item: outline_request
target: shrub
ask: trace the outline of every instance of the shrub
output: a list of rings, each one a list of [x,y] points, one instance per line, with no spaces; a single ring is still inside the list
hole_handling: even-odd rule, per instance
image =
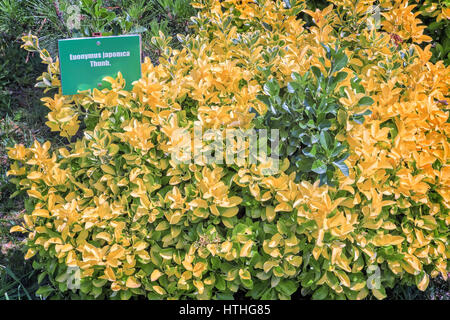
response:
[[[440,60],[444,60],[445,64],[448,65],[450,61],[450,3],[446,2],[426,0],[427,1],[412,1],[412,3],[417,5],[416,9],[420,12],[420,15],[423,22],[427,27],[425,31],[433,40],[433,42],[431,50],[433,54],[431,61],[435,62]]]
[[[67,267],[78,267],[81,271],[81,289],[75,293],[84,298],[129,298],[142,295],[152,299],[181,298],[224,299],[241,290],[254,299],[287,299],[300,288],[314,299],[362,299],[371,294],[381,300],[398,281],[426,289],[430,277],[447,276],[449,207],[448,116],[446,97],[449,72],[442,62],[430,63],[430,46],[422,49],[416,44],[429,40],[405,3],[395,3],[384,15],[383,29],[368,28],[370,1],[346,1],[312,12],[300,1],[199,1],[192,2],[200,11],[195,20],[195,35],[179,37],[183,44],[182,50],[171,50],[169,37],[153,39],[163,48],[159,66],[155,66],[147,59],[142,65],[142,77],[130,92],[124,90],[123,77],[107,78],[112,89],[95,90],[70,97],[61,96],[57,59],[53,60],[33,36],[24,37],[26,50],[39,52],[49,70],[40,78],[46,90],[57,90],[53,98],[42,99],[50,110],[48,126],[70,140],[84,123],[84,135],[64,148],[52,150],[50,143],[35,142],[31,148],[19,145],[9,150],[11,180],[29,196],[24,225],[11,229],[28,233],[28,258],[36,255],[35,266],[48,276],[53,286],[41,288],[40,294],[67,293]],[[194,135],[194,121],[199,121],[204,129],[257,128],[275,125],[274,114],[285,109],[280,130],[293,126],[280,148],[286,156],[278,171],[269,176],[262,174],[267,163],[176,163],[169,155],[181,145],[176,132],[181,128]],[[320,184],[314,163],[322,157],[317,154],[300,161],[314,160],[311,170],[314,174],[302,174],[294,156],[309,147],[327,151],[339,141],[344,148],[338,147],[339,170],[331,170],[321,182],[336,181],[337,185]],[[318,138],[310,143],[291,144],[294,130],[313,123],[310,132]],[[326,103],[335,108],[319,120],[304,101],[313,88],[320,99],[307,104],[317,111]],[[305,29],[303,21],[296,17],[302,12],[311,16],[316,26]],[[291,106],[302,105],[297,114],[304,118],[288,117]],[[325,74],[327,79],[326,96],[321,89]],[[402,42],[392,35],[405,32]],[[212,144],[204,143],[203,148],[208,151]],[[328,163],[337,161],[330,155]]]

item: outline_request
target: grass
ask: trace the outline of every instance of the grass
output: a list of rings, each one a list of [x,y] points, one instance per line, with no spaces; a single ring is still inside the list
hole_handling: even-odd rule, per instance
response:
[[[31,263],[24,261],[21,251],[15,251],[7,256],[7,261],[8,265],[4,265],[0,264],[0,300],[31,300],[36,299],[35,293],[39,287],[37,283],[37,271],[32,268]]]

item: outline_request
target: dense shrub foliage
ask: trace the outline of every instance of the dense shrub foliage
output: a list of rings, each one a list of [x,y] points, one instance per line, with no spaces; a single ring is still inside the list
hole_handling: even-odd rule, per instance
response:
[[[318,175],[320,182],[335,185],[333,181],[335,168],[339,168],[344,174],[348,175],[348,168],[344,161],[349,156],[347,143],[336,139],[338,134],[343,134],[348,115],[346,108],[339,102],[339,98],[346,98],[345,87],[339,84],[348,77],[348,73],[340,70],[346,66],[348,59],[343,51],[335,51],[323,44],[326,54],[326,59],[321,59],[322,69],[314,65],[311,66],[312,73],[308,71],[302,76],[296,72],[291,73],[292,80],[284,88],[280,88],[276,79],[271,79],[266,82],[263,87],[265,95],[258,95],[259,99],[267,104],[269,110],[265,115],[264,124],[269,128],[279,128],[282,143],[279,151],[280,155],[288,158],[293,165],[291,169],[296,172],[296,180],[316,180]],[[358,102],[358,107],[370,105],[374,102],[370,97],[364,96]],[[366,113],[352,114],[353,120],[363,121],[363,117]],[[265,74],[270,77],[270,70]]]
[[[67,267],[81,268],[81,288],[75,294],[85,298],[128,298],[141,295],[153,299],[181,298],[212,299],[230,298],[238,290],[255,299],[287,299],[300,288],[314,299],[362,299],[371,294],[381,300],[397,282],[413,284],[424,291],[431,277],[447,277],[449,206],[450,197],[449,128],[447,103],[449,70],[442,62],[430,63],[430,46],[419,47],[431,38],[423,34],[424,27],[406,2],[382,1],[383,12],[380,29],[375,27],[370,10],[374,1],[335,1],[322,10],[309,11],[303,1],[223,1],[203,0],[192,3],[198,9],[193,36],[179,36],[184,48],[175,51],[168,46],[170,39],[161,36],[153,40],[163,49],[159,65],[153,65],[148,58],[142,65],[142,77],[130,92],[124,90],[123,77],[108,78],[112,88],[81,93],[72,97],[61,96],[58,62],[40,47],[36,37],[25,36],[25,49],[39,53],[49,69],[40,79],[39,86],[57,91],[53,98],[42,98],[49,111],[47,125],[71,141],[67,147],[53,150],[48,142],[26,147],[18,144],[8,152],[14,162],[9,172],[21,192],[28,192],[26,223],[12,229],[28,233],[28,257],[36,256],[35,263],[51,281],[54,287],[42,287],[41,293],[48,296],[53,290],[67,295]],[[268,163],[179,164],[169,156],[181,144],[175,132],[182,127],[193,134],[195,120],[205,129],[247,128],[280,128],[282,141],[279,150],[283,157],[279,171],[269,176],[261,174]],[[300,15],[310,15],[315,25],[307,29]],[[212,144],[205,143],[203,149],[208,150]]]

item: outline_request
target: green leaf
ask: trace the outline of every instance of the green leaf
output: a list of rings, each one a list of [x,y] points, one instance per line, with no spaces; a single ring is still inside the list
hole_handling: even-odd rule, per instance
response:
[[[38,280],[38,284],[40,284],[44,279],[47,274],[47,272],[43,272],[41,273],[40,273],[37,279]]]
[[[339,53],[334,57],[335,59],[334,64],[332,68],[332,74],[339,71],[347,65],[348,61],[348,60],[347,56],[343,53]]]
[[[375,288],[373,289],[372,290],[373,295],[379,300],[385,299],[387,296],[385,289],[382,285],[380,288],[376,289]]]
[[[120,296],[121,300],[129,300],[131,298],[132,294],[130,290],[125,290],[120,291]]]
[[[312,166],[311,170],[314,172],[318,174],[322,174],[326,172],[327,166],[321,160],[317,159],[318,160],[315,160]]]
[[[328,295],[328,287],[324,285],[317,290],[313,293],[312,298],[314,300],[325,300]]]
[[[438,22],[435,21],[431,23],[427,28],[428,29],[431,31],[433,31],[437,29],[442,25],[440,24],[442,23]]]
[[[260,281],[256,282],[253,288],[254,289],[249,290],[249,291],[246,296],[250,296],[253,299],[260,299],[261,297],[268,288],[269,286],[268,282],[267,282]]]
[[[252,289],[253,287],[253,280],[251,279],[241,279],[241,281],[244,287],[248,289]]]
[[[370,97],[366,96],[362,98],[361,98],[358,103],[359,106],[369,106],[373,104],[374,102],[374,100]]]
[[[294,82],[289,82],[287,86],[288,92],[291,93],[295,93],[300,87],[298,83]]]
[[[216,295],[216,299],[219,300],[234,300],[234,298],[232,294],[230,293],[217,293]]]
[[[347,77],[348,73],[343,71],[339,72],[338,72],[336,76],[332,78],[330,86],[330,91],[333,91],[336,87],[338,83],[342,81]]]
[[[278,96],[280,88],[276,80],[274,79],[270,79],[265,85],[264,83],[263,89],[266,94],[272,97],[274,97]]]
[[[339,124],[344,125],[345,125],[347,121],[347,116],[348,118],[346,111],[343,110],[339,110],[337,113],[337,117]]]
[[[256,96],[258,100],[262,101],[264,103],[268,106],[270,106],[271,103],[270,102],[269,96],[268,98],[266,95],[258,95]]]
[[[318,81],[322,78],[322,74],[320,70],[317,66],[311,66],[311,69],[313,73]]]
[[[292,80],[297,81],[301,81],[302,79],[302,78],[299,73],[295,72],[294,71],[291,75]]]
[[[270,288],[262,295],[261,300],[276,300],[278,298],[275,290],[271,288]]]
[[[333,162],[334,165],[338,167],[345,176],[349,176],[349,169],[347,165],[343,162]]]
[[[46,298],[55,290],[49,286],[42,286],[35,292],[36,296],[43,296],[41,297]]]
[[[308,147],[303,149],[302,151],[305,156],[310,157],[315,157],[317,150],[316,145],[311,146],[313,147]]]
[[[295,293],[298,288],[298,286],[294,281],[290,280],[281,280],[277,286],[276,285],[276,290],[281,293],[285,295],[290,296],[294,293]]]
[[[372,113],[372,111],[371,110],[367,110],[362,113],[352,115],[352,120],[360,124],[364,123],[365,119],[364,116],[367,115],[371,115]]]
[[[328,151],[329,151],[333,144],[332,138],[331,138],[330,134],[326,131],[322,131],[321,130],[319,139],[320,143],[325,150]]]
[[[296,164],[297,168],[299,168],[299,170],[303,172],[307,172],[311,171],[312,165],[313,163],[313,159],[309,158],[302,158],[302,159],[297,161]]]

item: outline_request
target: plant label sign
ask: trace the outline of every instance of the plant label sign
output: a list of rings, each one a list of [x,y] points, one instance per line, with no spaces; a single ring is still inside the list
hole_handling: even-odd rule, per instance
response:
[[[63,95],[69,95],[76,94],[80,91],[92,89],[96,88],[100,90],[104,88],[109,88],[110,84],[102,79],[107,76],[115,78],[120,71],[126,83],[125,90],[130,90],[133,82],[141,77],[141,41],[139,35],[123,35],[121,36],[96,37],[65,39],[58,40],[58,45],[61,77],[62,91]]]

